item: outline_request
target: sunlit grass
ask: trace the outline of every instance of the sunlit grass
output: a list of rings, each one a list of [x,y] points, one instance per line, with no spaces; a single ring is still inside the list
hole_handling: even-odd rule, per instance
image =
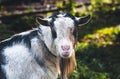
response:
[[[116,35],[120,33],[120,28],[118,27],[107,27],[105,28],[100,29],[96,31],[94,31],[96,32],[92,34],[88,34],[85,36],[84,37],[81,41],[81,43],[78,43],[78,49],[80,45],[81,48],[84,48],[88,46],[90,44],[96,44],[98,46],[103,46],[113,44],[113,42],[116,38]]]

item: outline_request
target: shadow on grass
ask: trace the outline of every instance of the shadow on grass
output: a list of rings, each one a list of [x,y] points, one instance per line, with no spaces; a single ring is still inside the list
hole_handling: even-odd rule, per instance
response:
[[[90,46],[86,49],[82,51],[77,51],[76,55],[78,62],[78,66],[81,66],[79,67],[78,68],[79,73],[86,73],[86,76],[82,74],[79,76],[83,76],[82,77],[81,79],[92,79],[90,78],[96,79],[95,75],[98,75],[98,73],[106,73],[105,75],[103,74],[103,76],[107,76],[101,79],[120,79],[120,70],[119,72],[120,68],[120,44],[114,44],[112,45],[108,45],[104,47],[105,46],[101,47],[97,47],[94,45]],[[84,70],[86,71],[82,71],[82,67],[81,69],[82,65],[84,67],[88,67],[88,68]],[[94,75],[92,75],[92,72],[95,72]],[[81,62],[79,65],[80,60]],[[91,76],[88,75],[91,74]],[[87,73],[90,72],[91,72],[91,73]],[[101,78],[96,78],[99,79]],[[98,77],[100,77],[99,75]]]

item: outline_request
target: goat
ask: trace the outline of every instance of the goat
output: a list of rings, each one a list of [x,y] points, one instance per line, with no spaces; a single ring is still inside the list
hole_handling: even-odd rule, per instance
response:
[[[75,46],[76,32],[77,28],[76,26],[80,24],[85,24],[89,21],[90,17],[91,16],[79,17],[75,17],[72,15],[68,13],[57,13],[55,14],[54,14],[50,17],[46,19],[37,18],[37,22],[40,24],[38,28],[17,34],[16,34],[10,38],[7,39],[0,42],[0,79],[57,79],[59,75],[60,77],[60,79],[68,79],[71,73],[72,73],[76,66],[75,52],[74,48]]]

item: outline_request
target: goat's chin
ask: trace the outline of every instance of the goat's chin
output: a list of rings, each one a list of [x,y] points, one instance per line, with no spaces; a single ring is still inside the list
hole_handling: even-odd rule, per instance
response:
[[[62,56],[62,58],[67,59],[71,58],[68,56]]]

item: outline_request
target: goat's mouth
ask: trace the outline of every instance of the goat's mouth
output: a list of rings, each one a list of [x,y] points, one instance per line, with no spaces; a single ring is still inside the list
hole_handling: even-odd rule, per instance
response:
[[[70,52],[63,52],[61,55],[62,58],[69,58],[70,56]]]

